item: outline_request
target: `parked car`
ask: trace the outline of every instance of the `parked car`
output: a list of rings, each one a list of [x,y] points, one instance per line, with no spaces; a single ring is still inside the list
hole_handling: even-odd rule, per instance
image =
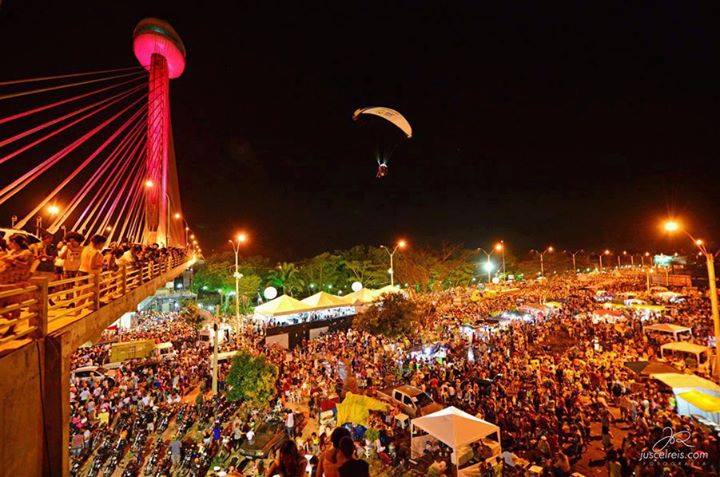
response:
[[[397,405],[402,409],[404,413],[412,417],[423,416],[441,410],[443,406],[434,402],[428,394],[418,388],[408,385],[402,385],[392,388],[383,390],[378,392],[379,397]]]

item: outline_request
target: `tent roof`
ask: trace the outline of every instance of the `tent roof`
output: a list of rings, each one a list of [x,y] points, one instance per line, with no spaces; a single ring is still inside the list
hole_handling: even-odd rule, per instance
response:
[[[345,298],[330,294],[323,291],[317,293],[301,300],[300,301],[313,309],[323,309],[343,306],[347,306],[350,302]]]
[[[720,392],[720,386],[712,381],[705,379],[693,374],[667,373],[659,373],[652,376],[654,378],[674,389],[681,388],[695,388],[706,389],[711,391]]]
[[[377,297],[375,294],[377,290],[363,288],[355,292],[350,293],[344,297],[350,304],[358,302],[363,303],[369,303],[375,301]]]
[[[271,316],[285,315],[309,311],[313,308],[298,300],[286,295],[281,295],[281,296],[256,307],[254,310],[256,314]]]
[[[392,285],[388,285],[376,290],[372,290],[372,293],[377,297],[379,297],[384,294],[398,293],[402,293],[402,289],[400,287]]]
[[[661,305],[657,305],[649,304],[645,303],[647,304],[633,304],[632,303],[631,308],[636,309],[654,311],[658,312],[665,311],[665,307]]]
[[[624,366],[628,368],[637,374],[648,375],[663,373],[675,373],[677,370],[673,367],[664,363],[652,361],[630,361],[624,363]]]
[[[473,442],[499,431],[499,427],[493,424],[478,418],[454,407],[449,407],[439,411],[411,420],[412,425],[423,430],[455,450],[460,446]]]
[[[720,412],[720,398],[698,391],[694,390],[678,394],[678,396],[703,411],[714,413]]]
[[[691,331],[692,328],[673,324],[660,323],[651,325],[645,327],[645,330],[657,331],[661,332],[672,333],[680,332]]]
[[[678,351],[682,351],[692,353],[699,353],[707,351],[709,348],[705,346],[692,343],[688,342],[670,342],[672,343],[667,343],[661,346],[661,349],[665,350]]]
[[[659,292],[654,295],[661,297],[662,298],[667,298],[680,297],[684,296],[683,294],[671,291],[665,291],[663,292]]]
[[[605,315],[618,316],[622,316],[623,314],[622,310],[616,309],[605,309],[601,308],[594,311],[593,313],[597,315]]]

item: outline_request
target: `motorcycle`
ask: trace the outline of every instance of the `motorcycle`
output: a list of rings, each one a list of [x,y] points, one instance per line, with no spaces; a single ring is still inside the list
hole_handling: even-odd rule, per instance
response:
[[[139,465],[137,460],[136,459],[132,459],[127,465],[124,470],[121,477],[135,477],[138,473],[139,469]]]

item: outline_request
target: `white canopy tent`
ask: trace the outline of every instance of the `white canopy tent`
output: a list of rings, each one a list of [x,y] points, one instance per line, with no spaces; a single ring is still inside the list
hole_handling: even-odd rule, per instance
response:
[[[269,316],[273,317],[275,316],[288,315],[306,312],[311,310],[311,307],[300,301],[287,295],[281,295],[281,296],[256,307],[254,310],[255,315]]]
[[[662,359],[668,359],[668,357],[675,359],[679,358],[684,359],[691,356],[695,359],[697,369],[709,371],[712,363],[711,356],[711,351],[709,347],[685,341],[665,343],[660,347]]]
[[[377,298],[376,294],[377,290],[363,288],[355,292],[350,293],[347,295],[345,297],[349,304],[364,304],[374,302]]]
[[[715,396],[720,396],[720,386],[712,381],[693,374],[667,373],[652,374],[652,378],[662,382],[671,388],[676,395],[695,390]]]
[[[415,418],[411,422],[411,458],[416,458],[423,454],[425,443],[430,439],[435,439],[445,444],[453,450],[452,463],[459,467],[466,461],[466,447],[470,444],[480,441],[491,448],[493,456],[500,455],[501,451],[500,434],[500,428],[492,423],[483,420],[454,407],[449,407],[422,417]],[[424,431],[426,435],[414,436],[417,429]],[[487,438],[494,435],[496,439],[492,440]]]
[[[376,290],[370,290],[376,296],[374,297],[379,298],[383,295],[386,294],[405,293],[400,287],[393,285],[388,285]]]
[[[679,335],[684,333],[688,333],[691,338],[692,336],[692,328],[673,324],[661,323],[650,325],[643,328],[645,333],[650,332],[654,332],[668,334],[672,335],[674,340],[678,341]]]
[[[349,306],[351,305],[350,301],[345,296],[345,298],[330,294],[323,291],[317,293],[301,300],[300,301],[314,310]]]

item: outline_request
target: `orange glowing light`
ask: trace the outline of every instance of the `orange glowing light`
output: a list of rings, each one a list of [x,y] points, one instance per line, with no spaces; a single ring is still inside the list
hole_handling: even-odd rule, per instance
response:
[[[497,243],[494,248],[495,248],[496,251],[502,251],[504,249],[504,245],[501,243]]]
[[[663,225],[664,230],[671,233],[680,230],[681,227],[680,223],[674,220],[667,220]]]
[[[151,179],[147,179],[144,184],[146,188],[150,188],[154,187],[155,184],[154,183]]]
[[[403,239],[402,239],[397,242],[397,244],[398,248],[403,249],[407,247],[407,242]]]

